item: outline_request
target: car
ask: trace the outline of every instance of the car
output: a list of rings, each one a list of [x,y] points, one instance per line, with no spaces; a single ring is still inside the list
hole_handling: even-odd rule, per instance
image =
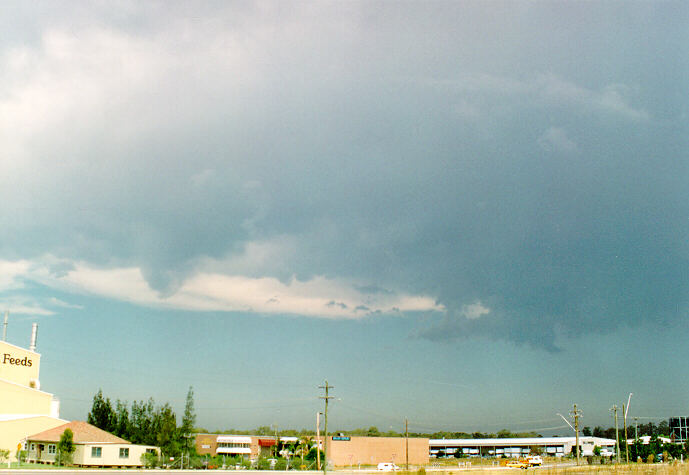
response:
[[[399,467],[393,463],[379,463],[377,466],[377,470],[380,471],[395,471],[399,470]]]
[[[527,462],[522,461],[518,460],[515,460],[507,462],[506,466],[512,468],[517,468],[526,469],[529,467],[529,463]]]
[[[543,461],[541,456],[535,455],[537,456],[529,456],[526,460],[527,463],[531,466],[539,466],[543,464]]]

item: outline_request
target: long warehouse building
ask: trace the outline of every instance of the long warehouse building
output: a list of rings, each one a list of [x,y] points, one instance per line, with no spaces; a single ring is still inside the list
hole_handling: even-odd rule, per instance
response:
[[[533,438],[500,438],[478,439],[430,439],[429,444],[430,457],[458,456],[456,455],[470,456],[519,457],[538,451],[547,456],[562,456],[570,454],[576,443],[576,437],[537,437]],[[592,455],[596,446],[614,453],[616,440],[587,436],[580,436],[579,443],[583,455]]]

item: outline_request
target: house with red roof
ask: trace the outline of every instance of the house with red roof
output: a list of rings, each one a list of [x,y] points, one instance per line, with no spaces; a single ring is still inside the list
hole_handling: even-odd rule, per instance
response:
[[[139,467],[143,465],[142,456],[146,453],[159,454],[158,447],[132,444],[126,440],[122,439],[83,421],[73,421],[30,436],[26,438],[27,460],[32,462],[54,464],[57,460],[57,445],[66,429],[70,429],[73,434],[73,441],[76,449],[72,457],[72,463],[77,466],[112,467]]]

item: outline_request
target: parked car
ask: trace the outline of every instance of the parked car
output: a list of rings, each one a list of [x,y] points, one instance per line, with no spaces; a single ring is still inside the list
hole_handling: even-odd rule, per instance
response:
[[[537,455],[535,456],[529,456],[526,460],[527,463],[531,466],[541,466],[543,463],[542,457]]]
[[[393,463],[379,463],[377,466],[377,470],[380,471],[395,471],[399,470],[399,467]]]
[[[518,460],[514,460],[507,462],[506,466],[508,467],[515,468],[527,469],[529,467],[529,463],[524,461]]]

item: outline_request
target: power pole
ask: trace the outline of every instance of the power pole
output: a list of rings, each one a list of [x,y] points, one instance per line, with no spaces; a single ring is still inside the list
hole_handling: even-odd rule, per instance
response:
[[[320,449],[321,445],[320,440],[320,412],[317,412],[316,417],[316,423],[317,445],[317,469],[319,472],[321,468],[320,457]]]
[[[627,423],[627,417],[630,405],[631,399],[633,393],[630,392],[628,398],[627,404],[623,411],[624,417],[624,427],[625,447],[626,459],[626,463],[629,464],[629,451],[628,446]]]
[[[406,470],[408,473],[409,469],[409,449],[408,428],[408,420],[409,419],[405,418],[405,446]]]
[[[624,430],[625,452],[625,458],[626,464],[629,464],[629,454],[628,447],[627,430],[626,415],[627,413],[625,404],[623,404],[623,412],[624,416],[623,420]]]
[[[634,417],[635,425],[635,441],[638,440],[638,417]]]
[[[579,418],[582,412],[577,409],[577,405],[576,402],[573,406],[573,411],[571,413],[574,418],[575,440],[576,445],[576,449],[577,465],[581,464],[580,463],[579,437]]]
[[[618,407],[617,405],[613,405],[611,409],[614,413],[615,428],[616,438],[616,455],[617,463],[619,464],[620,462],[619,447],[618,422],[618,417],[617,415]]]
[[[325,404],[324,417],[324,443],[323,447],[324,451],[324,458],[323,471],[324,475],[327,475],[327,467],[328,463],[327,454],[327,443],[328,433],[327,429],[328,413],[328,404],[330,399],[333,399],[333,397],[329,396],[329,389],[333,389],[335,387],[329,385],[327,380],[325,380],[325,386],[319,386],[319,388],[325,390],[325,396],[322,396],[319,398],[324,399]]]

